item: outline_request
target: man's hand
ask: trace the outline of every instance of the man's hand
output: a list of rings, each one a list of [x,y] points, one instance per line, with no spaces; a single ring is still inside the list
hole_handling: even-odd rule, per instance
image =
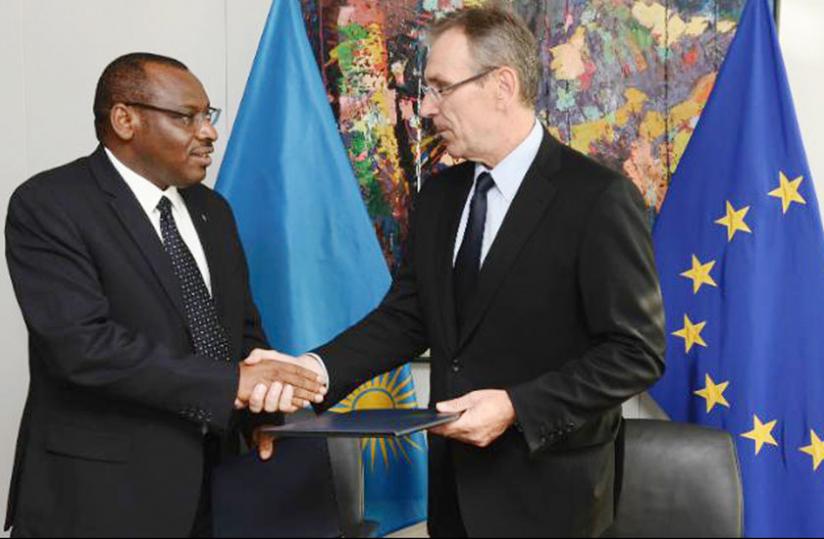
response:
[[[240,366],[240,381],[235,406],[239,409],[248,405],[252,412],[259,413],[265,409],[268,412],[283,412],[292,413],[306,406],[311,402],[321,403],[325,394],[324,377],[315,370],[305,368],[292,358],[276,352],[256,349]]]
[[[275,383],[268,387],[256,387],[248,402],[249,407],[252,412],[258,413],[262,411],[269,413],[281,412],[292,413],[301,408],[308,406],[310,402],[321,403],[323,398],[307,399],[297,392],[297,388],[287,383]],[[325,396],[327,383],[325,372],[320,364],[314,357],[307,355],[295,357],[272,350],[263,350],[257,349],[244,361],[244,365],[263,365],[272,362],[292,365],[304,372],[312,372],[321,385],[321,392]]]
[[[457,399],[442,402],[437,404],[437,411],[444,413],[462,413],[460,418],[454,422],[439,426],[429,431],[433,434],[453,439],[471,445],[483,448],[488,446],[503,434],[516,420],[516,413],[507,392],[503,390],[480,390],[465,395]]]
[[[252,437],[252,448],[257,448],[258,453],[261,460],[266,461],[270,459],[274,454],[276,446],[275,439],[273,435],[261,431],[261,427],[259,427],[254,430]]]

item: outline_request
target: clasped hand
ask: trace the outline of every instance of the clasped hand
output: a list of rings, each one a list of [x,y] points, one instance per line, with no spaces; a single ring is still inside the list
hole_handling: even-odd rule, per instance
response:
[[[237,409],[249,408],[252,413],[271,413],[278,412],[293,413],[313,403],[321,403],[327,391],[327,382],[320,364],[308,355],[297,358],[271,350],[255,349],[240,366],[240,382],[235,403]]]

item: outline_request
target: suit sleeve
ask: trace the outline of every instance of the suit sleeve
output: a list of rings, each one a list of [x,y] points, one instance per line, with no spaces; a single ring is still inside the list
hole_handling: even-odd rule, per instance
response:
[[[14,288],[30,337],[30,344],[44,363],[41,367],[54,379],[101,394],[109,398],[131,402],[174,414],[198,424],[206,424],[219,430],[229,428],[239,379],[238,367],[234,364],[206,361],[195,355],[178,355],[146,335],[135,333],[111,319],[108,301],[99,278],[95,262],[76,225],[45,186],[26,184],[15,193],[10,202],[6,226],[6,256]]]
[[[361,384],[380,374],[394,369],[421,355],[429,346],[428,336],[419,301],[415,263],[417,221],[426,198],[427,188],[418,194],[417,209],[413,215],[403,260],[396,272],[390,289],[378,307],[357,324],[313,352],[321,357],[327,369],[331,385],[324,404],[315,408],[320,411],[330,408],[349,394]]]
[[[664,365],[663,358],[665,342],[663,308],[648,225],[642,199],[633,184],[623,179],[610,183],[592,209],[579,250],[578,279],[588,330],[595,344],[580,357],[571,358],[560,371],[548,373],[534,380],[507,389],[531,453],[550,447],[595,418],[645,390],[663,375]]]

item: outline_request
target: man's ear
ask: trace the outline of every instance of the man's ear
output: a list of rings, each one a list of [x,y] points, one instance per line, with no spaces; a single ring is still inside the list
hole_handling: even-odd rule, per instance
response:
[[[519,99],[520,86],[517,72],[513,69],[507,66],[500,67],[495,76],[498,92],[498,100],[507,107]]]
[[[125,142],[134,139],[136,128],[139,127],[141,119],[135,112],[124,104],[118,103],[113,106],[110,112],[109,119],[112,132],[120,139]]]

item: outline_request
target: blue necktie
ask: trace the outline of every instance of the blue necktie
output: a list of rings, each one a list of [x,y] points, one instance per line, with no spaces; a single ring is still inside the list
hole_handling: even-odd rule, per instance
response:
[[[197,354],[214,360],[231,361],[230,347],[225,330],[219,321],[215,306],[206,286],[202,275],[193,256],[180,235],[173,216],[171,200],[164,196],[157,206],[161,214],[160,223],[164,249],[170,257],[174,271],[179,281],[184,302],[184,308],[195,351]]]
[[[490,173],[484,172],[477,179],[474,193],[470,202],[470,209],[465,233],[455,264],[454,270],[455,298],[458,327],[462,326],[467,307],[476,293],[481,257],[487,210],[487,193],[494,185],[494,181]]]

